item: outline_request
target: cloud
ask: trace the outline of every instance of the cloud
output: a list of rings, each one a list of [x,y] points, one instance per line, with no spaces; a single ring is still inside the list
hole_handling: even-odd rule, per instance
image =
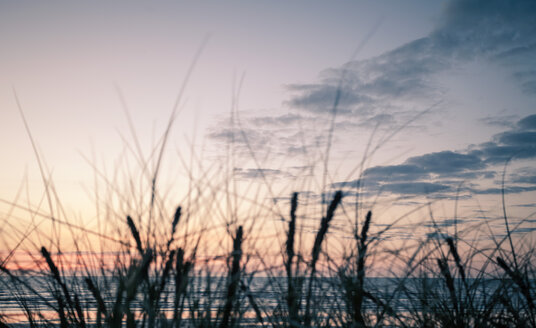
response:
[[[233,145],[234,154],[244,159],[251,159],[253,154],[258,159],[263,158],[288,160],[292,158],[305,159],[310,159],[325,151],[331,125],[329,120],[320,120],[315,115],[291,112],[274,114],[274,109],[269,110],[241,111],[239,119],[235,118],[234,122],[228,117],[220,117],[208,131],[206,137],[216,142],[216,153],[228,148],[222,146]],[[331,141],[336,144],[341,134],[350,132],[355,137],[355,128],[362,124],[354,120],[349,119],[340,122],[336,122],[334,127],[337,133]],[[381,117],[375,117],[370,124],[376,124],[374,120],[381,120]],[[353,145],[344,144],[349,147]]]
[[[381,125],[393,126],[392,125],[396,124],[396,120],[394,115],[385,113],[381,113],[373,116],[371,116],[360,121],[358,124],[359,127],[373,127]],[[400,116],[402,115],[397,115]],[[344,121],[347,122],[349,121]]]
[[[240,121],[236,120],[232,121],[228,118],[220,118],[214,126],[207,132],[207,137],[218,144],[216,150],[221,152],[222,145],[233,145],[233,151],[235,155],[245,159],[255,157],[262,158],[268,155],[286,157],[303,156],[308,150],[323,142],[323,135],[327,127],[319,128],[314,125],[317,123],[313,117],[290,113],[270,116],[266,112],[254,111],[242,113]]]
[[[519,207],[536,208],[536,203],[527,203],[525,204],[520,204],[510,205],[512,206]]]
[[[503,145],[492,142],[481,144],[481,148],[474,153],[481,154],[487,163],[496,164],[500,163],[504,163],[508,160],[513,158],[520,159],[528,159],[536,157],[536,146]]]
[[[533,145],[536,141],[536,131],[509,131],[498,134],[494,137],[498,142],[507,145],[514,146],[518,146]]]
[[[308,120],[312,119],[312,118],[297,114],[293,113],[288,113],[283,115],[275,116],[262,116],[254,117],[250,119],[250,123],[257,126],[275,126],[277,127],[291,125]]]
[[[466,222],[470,222],[470,220],[463,219],[457,218],[459,219],[446,219],[439,221],[430,221],[424,222],[423,221],[422,226],[430,228],[447,228],[453,226],[462,224]]]
[[[513,78],[525,93],[532,94],[536,93],[536,75],[533,68],[536,49],[536,2],[529,0],[508,1],[496,0],[456,0],[449,2],[441,19],[441,23],[435,31],[429,36],[443,43],[445,49],[450,49],[455,57],[470,60],[476,58],[480,60],[485,59],[510,70]]]
[[[319,80],[314,83],[291,84],[286,86],[289,94],[286,104],[290,107],[289,112],[281,115],[273,115],[273,110],[243,118],[244,133],[253,149],[269,147],[271,153],[287,156],[301,156],[321,144],[310,137],[322,135],[328,125],[319,127],[319,122],[326,121],[324,115],[331,115],[337,100],[337,115],[342,118],[335,123],[338,133],[355,133],[363,128],[376,129],[379,125],[383,129],[391,129],[411,120],[416,114],[441,102],[447,90],[438,81],[440,74],[444,72],[476,60],[504,68],[525,92],[536,91],[536,71],[533,67],[536,56],[536,6],[533,0],[504,1],[500,0],[452,0],[447,3],[434,28],[428,35],[372,58],[350,61],[340,66],[326,69],[320,73]],[[487,163],[500,163],[513,155],[529,158],[534,157],[534,149],[524,145],[513,145],[508,138],[523,137],[513,131],[479,148],[480,152],[449,156],[447,160],[471,160],[471,156],[481,157],[486,163],[472,163],[481,166]],[[489,116],[481,121],[497,126],[513,127],[514,115],[504,115],[500,117]],[[519,123],[519,128],[536,130],[536,118]],[[228,132],[214,132],[211,137],[229,141],[233,135]],[[456,162],[449,165],[434,164],[439,172],[464,164]],[[293,138],[293,133],[299,125],[301,134]],[[227,124],[219,124],[218,130],[226,129]],[[443,105],[439,105],[433,109],[441,109]],[[530,138],[530,133],[524,136]]]
[[[259,168],[235,168],[234,171],[235,176],[244,179],[253,179],[276,178],[292,178],[293,176],[287,172],[282,170],[277,169]]]
[[[209,137],[214,140],[225,143],[243,143],[250,142],[256,144],[261,143],[265,143],[268,141],[268,137],[261,132],[257,130],[249,128],[227,127],[220,129],[216,129],[209,133]]]
[[[293,91],[298,91],[299,95],[288,101],[288,104],[293,107],[303,109],[315,113],[329,113],[333,108],[336,99],[338,96],[338,101],[337,112],[341,114],[357,114],[353,109],[357,106],[372,103],[373,100],[364,95],[361,95],[350,88],[338,85],[322,84],[316,84],[314,85],[292,85],[288,86],[288,90]]]
[[[503,128],[511,128],[515,126],[515,122],[518,118],[518,116],[514,115],[489,115],[485,117],[480,119],[479,121],[487,125],[491,126],[495,126]]]
[[[491,141],[480,144],[464,150],[451,150],[427,153],[419,156],[410,157],[400,165],[376,166],[364,170],[361,179],[339,182],[332,184],[332,188],[341,188],[350,189],[365,188],[367,193],[382,192],[404,196],[411,195],[430,195],[434,194],[438,197],[448,196],[455,197],[458,190],[472,194],[499,194],[503,192],[502,186],[496,186],[492,180],[497,176],[497,164],[504,164],[507,159],[515,160],[536,158],[536,131],[531,130],[536,124],[536,114],[522,118],[515,124],[515,128],[494,135]],[[531,168],[522,168],[510,175],[509,185],[504,187],[504,192],[509,194],[536,191],[536,171]],[[487,187],[465,183],[465,187],[459,189],[460,184],[468,180],[488,181]]]
[[[514,234],[519,234],[530,233],[536,231],[536,227],[518,227],[514,229],[512,229],[514,230],[510,232]]]
[[[359,179],[356,180],[339,182],[337,182],[330,184],[331,188],[336,189],[356,188],[356,189],[360,187],[362,185],[362,181]]]
[[[467,190],[471,192],[471,193],[478,194],[503,194],[503,189],[505,194],[513,194],[525,192],[536,191],[536,186],[505,186],[504,188],[500,187],[496,187],[483,189],[478,189],[472,188]]]
[[[431,173],[443,175],[446,174],[454,173],[466,170],[476,170],[483,169],[485,165],[478,156],[471,154],[466,154],[450,151],[443,151],[441,152],[436,152],[410,158],[405,162],[407,163],[420,166],[425,171]]]
[[[536,52],[536,1],[468,0],[453,0],[448,2],[433,31],[424,37],[372,58],[348,62],[340,66],[321,71],[318,82],[286,85],[291,95],[286,103],[290,108],[289,112],[281,115],[266,114],[262,115],[242,116],[242,135],[246,135],[250,148],[282,155],[289,158],[323,152],[329,125],[325,116],[331,114],[335,103],[341,119],[335,123],[336,132],[343,133],[365,127],[375,128],[379,125],[387,125],[390,130],[413,117],[417,111],[414,104],[427,108],[442,99],[446,91],[437,80],[440,74],[464,64],[477,61],[498,67],[509,74],[522,92],[536,94],[536,71],[534,67]],[[483,117],[480,122],[505,129],[484,142],[462,149],[453,149],[427,153],[409,158],[397,165],[376,166],[365,169],[361,178],[333,183],[332,188],[355,189],[359,186],[366,189],[358,191],[365,195],[381,192],[409,198],[415,196],[454,197],[463,181],[466,186],[459,191],[475,194],[495,194],[502,191],[495,180],[506,160],[536,159],[536,115],[527,116],[518,120],[518,116],[506,112],[501,115]],[[535,190],[534,173],[511,178],[505,192],[518,193]],[[237,132],[224,123],[210,136],[226,142],[244,143],[245,139],[236,138]],[[257,177],[259,172],[246,172],[244,176]]]
[[[534,35],[527,34],[536,30],[533,19],[536,13],[536,3],[531,0],[506,1],[500,0],[455,0],[447,3],[436,32],[448,36],[457,41],[463,40],[465,44],[456,46],[456,48],[468,48],[480,52],[498,51],[503,50],[503,44],[508,45],[508,49],[515,49],[520,46],[526,44],[527,40],[533,40]]]
[[[405,195],[427,195],[438,192],[444,192],[452,190],[450,186],[438,183],[422,182],[401,182],[399,183],[386,183],[381,186],[382,191],[396,194]]]
[[[433,46],[427,38],[414,41],[404,46],[374,58],[367,60],[349,62],[339,68],[334,68],[326,70],[321,73],[321,82],[316,84],[289,85],[288,90],[294,92],[294,96],[286,103],[290,106],[307,112],[320,113],[330,113],[338,96],[337,114],[361,118],[365,120],[370,119],[380,114],[386,115],[383,111],[387,108],[392,108],[392,101],[409,101],[417,98],[425,102],[433,103],[441,93],[434,85],[430,77],[434,73],[447,68],[451,65],[429,48]]]
[[[348,62],[340,67],[327,69],[321,73],[319,82],[315,84],[294,84],[287,88],[295,93],[287,103],[294,108],[313,113],[331,113],[336,96],[339,95],[338,114],[368,119],[389,108],[391,114],[408,107],[408,100],[429,105],[438,101],[445,91],[435,80],[438,74],[462,63],[470,62],[476,59],[506,68],[523,92],[531,94],[536,93],[536,70],[533,69],[536,52],[536,2],[529,0],[508,1],[496,0],[455,0],[448,2],[435,29],[427,36],[413,41],[373,58]]]
[[[483,143],[476,149],[472,151],[473,155],[481,157],[486,163],[504,163],[508,160],[513,158],[518,159],[529,159],[536,158],[536,127],[536,115],[531,115],[521,119],[517,123],[517,128],[500,133],[495,135],[490,142]]]
[[[416,165],[409,165],[404,165],[382,166],[376,166],[365,170],[363,174],[366,178],[375,178],[388,176],[392,180],[396,180],[421,179],[427,177],[428,174],[423,168]]]
[[[403,164],[387,166],[377,166],[366,169],[363,173],[362,180],[355,180],[347,182],[341,182],[331,185],[335,188],[341,188],[348,187],[357,188],[359,183],[366,185],[368,189],[372,188],[386,192],[401,194],[429,194],[441,191],[443,192],[452,191],[454,185],[459,183],[459,181],[448,181],[442,184],[434,182],[430,182],[435,176],[443,178],[473,178],[479,176],[490,176],[490,172],[480,171],[485,165],[478,156],[450,151],[444,151],[425,154],[407,159]]]
[[[532,184],[536,185],[536,169],[532,168],[521,168],[514,173],[510,174],[510,181],[514,182],[515,183],[528,184]]]
[[[517,124],[518,127],[524,130],[536,130],[536,113],[535,115],[531,115],[524,118],[520,120]]]
[[[528,176],[519,176],[511,180],[513,182],[525,184],[532,184],[536,185],[536,175],[532,175]]]
[[[514,78],[520,83],[524,92],[530,94],[535,94],[536,92],[536,71],[518,71],[513,74]]]

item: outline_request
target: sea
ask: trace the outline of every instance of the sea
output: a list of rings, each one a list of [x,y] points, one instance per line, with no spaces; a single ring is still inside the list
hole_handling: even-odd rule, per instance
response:
[[[406,313],[410,311],[429,311],[428,307],[442,300],[442,307],[452,305],[449,291],[443,278],[406,278],[370,277],[365,279],[364,288],[373,297],[366,297],[362,307],[364,312],[377,313],[386,309],[399,313]],[[41,313],[46,317],[54,318],[58,285],[52,283],[52,278],[47,276],[23,276],[9,277],[2,275],[0,279],[0,315],[3,321],[15,327],[24,327],[29,325],[25,311],[33,313]],[[239,303],[243,310],[244,326],[255,326],[255,306],[259,309],[267,321],[271,313],[275,313],[285,304],[287,285],[287,277],[259,277],[242,278],[239,292]],[[194,304],[212,312],[214,318],[221,309],[227,293],[227,277],[194,276],[190,278],[184,315],[188,318],[192,314],[188,312]],[[332,277],[315,278],[312,291],[313,306],[317,315],[321,313],[326,314],[345,311],[347,294],[339,279]],[[455,279],[454,283],[458,299],[472,302],[472,306],[479,307],[485,306],[495,294],[498,289],[505,286],[505,280],[489,279]],[[71,294],[76,294],[88,318],[95,317],[97,306],[93,295],[87,288],[81,277],[62,277]],[[94,282],[102,292],[106,304],[111,307],[116,298],[117,282],[110,276],[93,277]],[[172,292],[174,288],[173,281],[168,281],[162,295],[159,305],[161,312],[168,317],[172,314],[174,304]],[[134,311],[141,310],[144,305],[143,294],[138,292],[138,296],[130,305]],[[302,278],[302,295],[306,295],[307,279]],[[305,306],[305,297],[302,297],[302,310]],[[514,289],[514,285],[510,283],[508,287]]]

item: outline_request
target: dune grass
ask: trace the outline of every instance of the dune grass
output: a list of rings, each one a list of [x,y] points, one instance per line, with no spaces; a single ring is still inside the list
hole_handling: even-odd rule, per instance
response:
[[[290,202],[286,240],[280,245],[281,265],[266,267],[259,271],[247,271],[244,240],[248,238],[242,226],[230,231],[231,248],[219,268],[214,269],[217,258],[200,260],[196,258],[199,245],[195,243],[175,248],[177,229],[181,222],[181,206],[169,220],[169,236],[148,239],[130,216],[125,217],[124,226],[130,233],[112,268],[86,268],[73,271],[64,269],[61,251],[53,254],[44,246],[40,251],[42,265],[38,270],[27,271],[10,269],[3,263],[1,267],[3,290],[13,296],[28,327],[124,327],[241,327],[245,326],[276,327],[534,327],[536,323],[534,296],[534,253],[531,248],[504,250],[508,235],[488,249],[479,249],[476,244],[468,244],[470,251],[459,253],[458,246],[466,242],[460,237],[430,238],[421,242],[409,252],[395,254],[393,259],[404,264],[404,271],[376,286],[373,278],[367,280],[367,272],[375,250],[382,243],[380,233],[370,233],[374,223],[371,211],[367,213],[359,232],[355,234],[352,242],[354,246],[342,260],[330,260],[330,254],[323,246],[327,238],[335,238],[328,233],[332,221],[343,199],[343,193],[339,191],[333,195],[325,214],[321,219],[310,251],[297,248],[299,220],[299,193],[293,193]],[[28,278],[29,274],[40,278],[39,291]],[[5,314],[1,318],[3,327],[14,325]],[[256,279],[263,280],[264,286],[251,290]],[[263,290],[270,290],[271,305],[263,297]],[[512,251],[517,251],[516,263],[513,259]],[[30,304],[39,301],[40,307]],[[318,269],[320,263],[326,267]]]
[[[450,235],[437,226],[423,238],[416,236],[410,244],[390,243],[385,236],[396,228],[402,218],[387,225],[377,225],[372,211],[361,217],[362,208],[345,201],[346,190],[329,190],[326,175],[333,123],[326,152],[323,182],[321,186],[323,203],[311,211],[305,204],[306,190],[293,192],[281,203],[265,203],[258,200],[261,193],[250,185],[243,196],[223,170],[201,170],[202,179],[194,179],[190,174],[188,195],[172,213],[158,186],[158,178],[165,145],[175,115],[176,107],[160,143],[145,158],[140,151],[132,151],[140,167],[139,178],[127,177],[125,189],[119,189],[117,176],[105,179],[107,192],[99,230],[92,230],[68,220],[63,213],[48,173],[42,172],[50,213],[39,213],[49,221],[52,233],[45,239],[47,245],[36,244],[25,234],[20,243],[27,242],[35,246],[38,255],[32,255],[33,268],[18,266],[14,247],[0,263],[2,289],[14,302],[16,311],[0,314],[0,327],[110,327],[341,327],[536,327],[535,290],[536,274],[534,244],[513,241],[513,231],[505,211],[504,220],[506,234],[502,236],[489,235],[492,244],[474,241],[469,230]],[[266,227],[266,220],[283,222],[284,228],[267,237],[258,233]],[[75,247],[74,252],[61,249],[65,236],[61,232],[68,231]],[[384,266],[385,277],[377,278],[376,266]],[[336,221],[338,216],[355,219]],[[271,188],[267,195],[275,198]]]

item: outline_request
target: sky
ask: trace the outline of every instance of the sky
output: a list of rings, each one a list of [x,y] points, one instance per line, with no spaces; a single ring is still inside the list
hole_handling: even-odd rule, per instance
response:
[[[321,199],[322,193],[343,187],[350,200],[357,192],[367,207],[378,207],[384,218],[430,200],[443,204],[438,213],[448,227],[456,199],[461,201],[467,219],[501,216],[501,194],[504,189],[510,214],[526,233],[536,230],[534,222],[536,179],[536,3],[529,1],[470,0],[420,1],[133,1],[49,2],[0,0],[0,199],[9,202],[27,198],[33,205],[43,200],[43,183],[34,151],[21,116],[21,109],[42,160],[69,212],[84,213],[96,170],[111,172],[120,162],[138,138],[143,153],[148,157],[165,130],[177,102],[177,112],[166,149],[165,180],[174,182],[184,175],[172,172],[177,162],[230,160],[234,177],[247,184],[271,182],[273,198],[284,197],[296,190],[313,199]],[[369,199],[390,199],[384,208]],[[16,198],[19,189],[27,189],[27,195]],[[7,207],[0,212],[6,221]]]

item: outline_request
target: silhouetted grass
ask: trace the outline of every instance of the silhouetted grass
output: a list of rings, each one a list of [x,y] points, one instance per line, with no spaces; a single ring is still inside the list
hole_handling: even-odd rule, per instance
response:
[[[344,190],[331,190],[331,200],[323,193],[326,209],[302,213],[300,190],[293,192],[285,205],[285,217],[275,202],[269,207],[257,199],[261,193],[249,185],[245,192],[256,196],[248,198],[232,188],[232,178],[222,177],[220,172],[201,171],[202,178],[195,180],[190,176],[188,197],[169,215],[164,195],[159,194],[157,179],[173,115],[159,144],[146,159],[138,148],[136,156],[141,167],[140,186],[144,181],[149,186],[137,188],[137,180],[129,176],[127,191],[118,190],[117,179],[106,180],[109,189],[121,202],[115,207],[111,196],[103,220],[120,219],[96,232],[50,214],[41,214],[51,222],[49,245],[34,245],[40,256],[33,258],[33,269],[18,268],[11,249],[9,257],[0,261],[2,289],[16,302],[21,318],[12,319],[6,314],[0,315],[0,327],[16,326],[19,320],[29,327],[246,327],[343,327],[348,328],[383,327],[536,327],[534,247],[515,246],[508,216],[504,215],[506,235],[502,240],[492,234],[493,246],[476,243],[462,234],[448,235],[436,226],[431,236],[407,246],[401,243],[387,247],[386,233],[396,228],[396,222],[380,228],[369,210],[359,226],[360,207],[355,203],[355,222],[337,221],[338,216],[350,217]],[[72,268],[61,246],[60,226],[69,230],[75,246],[76,267]],[[283,233],[277,231],[262,244],[264,221],[256,216],[266,212],[271,215],[270,222],[278,220],[286,223]],[[51,212],[62,204],[53,204],[54,189],[46,174],[42,173]],[[86,240],[91,253],[84,253],[79,232],[97,237],[97,246]],[[384,265],[392,276],[378,279],[372,270]],[[327,165],[333,125],[332,120],[323,180],[327,180]],[[113,255],[112,262],[102,259],[108,249]],[[241,203],[245,203],[248,211],[240,212]],[[275,198],[270,188],[268,195]]]
[[[49,310],[35,309],[26,295],[34,295],[38,301],[39,293],[26,279],[28,272],[14,272],[2,264],[3,288],[13,295],[28,326],[95,327],[236,327],[249,325],[279,327],[380,327],[387,326],[410,327],[533,327],[535,322],[533,254],[530,250],[525,254],[518,250],[517,265],[504,259],[508,252],[503,249],[501,243],[490,249],[478,249],[475,244],[469,245],[470,252],[460,253],[457,246],[464,240],[449,237],[423,240],[411,258],[396,255],[399,262],[406,262],[405,274],[393,278],[388,291],[370,283],[367,277],[369,258],[382,242],[371,229],[374,225],[371,211],[367,214],[360,231],[354,238],[354,251],[336,262],[337,274],[317,277],[317,266],[322,260],[322,247],[337,209],[343,199],[343,192],[335,192],[317,231],[307,259],[303,249],[297,249],[299,193],[292,193],[285,243],[281,247],[281,271],[275,267],[264,271],[275,307],[268,305],[251,286],[256,273],[247,271],[244,260],[244,229],[239,225],[232,237],[232,249],[223,259],[228,263],[226,276],[212,265],[215,260],[207,259],[205,268],[195,269],[197,261],[194,248],[190,250],[190,259],[182,247],[174,248],[175,233],[180,222],[181,206],[170,220],[170,236],[155,239],[145,238],[132,218],[127,216],[126,225],[136,252],[131,253],[128,245],[117,255],[115,267],[99,270],[106,273],[105,277],[92,275],[89,268],[77,271],[64,271],[61,252],[51,253],[45,246],[40,250],[44,265],[40,270],[50,296],[42,304]],[[1,320],[4,327],[11,325],[4,315]],[[479,257],[481,267],[474,265]],[[332,298],[324,297],[328,291]],[[401,297],[407,301],[400,305]]]

